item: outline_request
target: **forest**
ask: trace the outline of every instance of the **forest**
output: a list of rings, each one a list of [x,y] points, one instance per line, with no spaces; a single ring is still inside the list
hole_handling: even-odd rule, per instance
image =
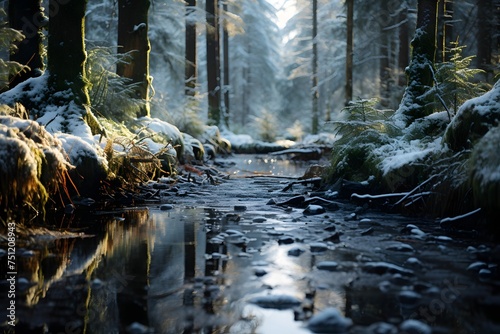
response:
[[[143,1],[25,0],[3,2],[1,39],[3,48],[1,61],[2,167],[0,196],[3,222],[12,212],[26,211],[27,215],[42,216],[48,206],[66,206],[74,196],[93,197],[121,189],[133,190],[134,185],[165,175],[176,175],[178,165],[200,164],[209,156],[262,149],[268,152],[302,144],[326,146],[331,155],[322,179],[327,186],[342,180],[370,183],[368,194],[411,192],[415,211],[424,203],[436,215],[460,215],[479,210],[487,220],[500,205],[497,144],[498,128],[497,88],[500,5],[497,1],[476,0],[464,1],[411,0],[403,1],[265,1]]]
[[[0,272],[0,330],[6,333],[57,333],[204,334],[227,333],[248,334],[499,333],[500,229],[497,216],[500,209],[500,0],[17,0],[0,2]]]

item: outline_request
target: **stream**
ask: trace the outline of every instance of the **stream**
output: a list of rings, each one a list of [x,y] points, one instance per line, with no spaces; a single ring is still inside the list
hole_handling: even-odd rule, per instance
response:
[[[500,249],[496,244],[477,240],[473,232],[442,230],[437,221],[390,214],[339,200],[339,208],[324,208],[318,205],[301,208],[273,205],[278,202],[310,192],[310,187],[298,184],[285,191],[285,187],[304,173],[308,165],[270,157],[245,155],[224,160],[229,178],[220,184],[186,183],[162,188],[161,202],[114,212],[103,212],[65,222],[71,231],[62,233],[55,224],[49,232],[36,234],[31,241],[17,245],[16,328],[7,324],[6,298],[8,285],[2,280],[0,300],[1,329],[6,333],[233,333],[237,334],[354,333],[500,333],[500,277],[498,268]],[[4,273],[6,253],[2,251],[1,258]]]

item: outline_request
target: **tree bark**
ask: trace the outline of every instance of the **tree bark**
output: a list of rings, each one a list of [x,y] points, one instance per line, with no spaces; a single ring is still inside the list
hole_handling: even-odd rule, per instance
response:
[[[48,56],[49,86],[52,91],[59,92],[64,92],[70,89],[72,96],[68,96],[65,102],[75,101],[77,105],[83,105],[88,106],[90,103],[85,75],[85,70],[86,54],[84,40],[84,31],[85,13],[87,0],[49,0],[49,13],[50,19],[49,23]]]
[[[207,26],[206,30],[207,48],[207,72],[208,94],[208,116],[210,121],[215,125],[219,125],[221,120],[220,109],[220,60],[219,39],[218,4],[218,0],[206,0],[206,16]]]
[[[42,52],[43,48],[42,43],[43,35],[40,29],[48,24],[48,18],[44,15],[41,0],[19,0],[17,1],[9,1],[8,14],[10,27],[14,29],[22,31],[25,36],[24,40],[17,44],[17,50],[10,55],[10,60],[29,66],[30,70],[18,73],[10,78],[9,87],[12,88],[29,78],[40,76],[44,70],[44,66],[42,58]]]
[[[119,47],[118,52],[122,54],[129,53],[131,57],[127,63],[120,62],[117,66],[117,74],[123,77],[131,79],[133,83],[137,84],[133,97],[145,101],[139,111],[138,117],[150,115],[149,95],[149,91],[151,84],[151,78],[149,74],[149,63],[150,45],[148,35],[148,13],[150,5],[150,0],[118,0],[119,9],[118,20],[118,43]]]
[[[405,7],[405,9],[401,11],[400,17],[399,19],[402,23],[399,28],[399,42],[398,63],[399,71],[402,73],[399,77],[399,85],[402,86],[406,85],[406,76],[404,75],[406,68],[409,64],[410,46],[409,36],[408,29],[409,31],[408,16],[408,11]]]
[[[318,8],[317,0],[312,0],[312,16],[313,20],[312,25],[312,131],[311,129],[312,134],[318,134],[319,121],[318,100],[319,96],[318,77],[317,68],[318,70],[318,60],[317,37],[317,28],[318,24],[317,19],[317,6]]]
[[[492,42],[493,38],[492,27],[492,23],[491,14],[495,11],[490,0],[477,0],[477,20],[478,24],[477,35],[477,55],[478,67],[486,72],[486,80],[492,72],[492,66],[491,62],[492,54]]]
[[[346,75],[345,98],[345,105],[348,105],[351,100],[352,102],[353,94],[353,30],[354,22],[353,24],[354,16],[354,0],[346,0],[347,10],[347,36],[346,59]]]
[[[195,96],[195,89],[197,81],[197,64],[196,59],[197,55],[196,48],[196,22],[190,17],[193,11],[196,10],[196,0],[186,0],[186,20],[185,25],[186,29],[185,38],[185,55],[186,59],[185,72],[185,94],[188,96]]]
[[[435,60],[436,46],[436,28],[438,0],[418,0],[417,27],[414,37],[411,43],[412,49],[411,62],[407,69],[407,76],[408,84],[398,111],[394,114],[398,118],[407,126],[417,119],[427,116],[433,111],[428,99],[423,96],[433,85],[433,69]]]
[[[227,24],[225,24],[223,31],[223,53],[224,65],[223,63],[224,81],[223,83],[224,87],[223,93],[224,109],[224,124],[228,129],[229,127],[230,104],[229,93],[229,85],[230,81],[229,80],[230,76],[229,55],[229,34],[227,28]],[[226,0],[223,3],[223,11],[226,12],[228,11],[228,6]]]

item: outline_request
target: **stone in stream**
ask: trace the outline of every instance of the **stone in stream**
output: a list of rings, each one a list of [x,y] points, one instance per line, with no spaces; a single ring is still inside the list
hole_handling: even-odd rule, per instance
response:
[[[313,316],[309,321],[307,325],[308,329],[315,333],[346,333],[353,324],[351,319],[343,316],[336,308],[328,307],[319,313]]]
[[[163,204],[160,206],[160,210],[164,211],[168,211],[173,209],[174,208],[173,205],[169,204]]]
[[[387,250],[403,252],[414,252],[414,251],[413,247],[409,245],[404,243],[397,242],[385,248],[387,249]]]
[[[264,217],[260,216],[256,217],[254,217],[252,221],[255,223],[261,223],[266,221],[268,220]]]
[[[283,236],[278,239],[278,244],[282,245],[283,244],[291,244],[295,242],[294,238],[293,238],[289,236]]]
[[[266,270],[262,268],[256,268],[254,269],[254,273],[257,277],[261,277],[266,275],[267,274],[267,270]]]
[[[247,210],[247,206],[243,205],[235,205],[234,208],[235,211],[245,211]]]
[[[403,304],[407,306],[412,306],[416,304],[422,299],[421,295],[413,291],[409,290],[404,290],[399,293],[398,298],[398,299],[402,305]]]
[[[467,267],[467,271],[472,271],[478,273],[479,271],[488,267],[486,263],[481,261],[478,261],[471,264]]]
[[[363,266],[363,270],[369,273],[371,273],[381,275],[388,273],[389,273],[393,274],[398,273],[402,275],[410,276],[413,275],[413,271],[403,268],[394,264],[393,264],[386,262],[368,262]]]
[[[290,256],[294,256],[297,257],[304,253],[306,250],[300,247],[294,247],[290,249],[289,249],[287,254]]]
[[[413,319],[409,319],[401,323],[399,327],[400,333],[413,334],[431,334],[432,330],[430,326],[418,320]]]
[[[398,330],[397,327],[392,324],[384,322],[379,322],[372,324],[366,328],[366,333],[381,334],[398,334]]]
[[[251,303],[257,305],[263,308],[277,309],[281,310],[293,308],[298,306],[301,304],[301,300],[293,296],[285,295],[266,295],[264,296],[258,296],[253,298],[248,301]]]
[[[338,265],[338,263],[334,261],[322,261],[318,263],[317,264],[316,266],[318,270],[334,271],[337,269]]]
[[[309,244],[311,252],[323,252],[327,250],[328,249],[328,245],[326,243],[320,242],[313,242]]]
[[[325,208],[319,205],[310,204],[304,209],[303,214],[306,215],[316,215],[321,214],[326,212]]]

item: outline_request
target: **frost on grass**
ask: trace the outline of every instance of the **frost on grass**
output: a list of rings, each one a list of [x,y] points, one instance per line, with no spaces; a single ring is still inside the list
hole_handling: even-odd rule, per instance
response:
[[[0,116],[0,202],[3,209],[9,208],[13,209],[27,206],[42,212],[49,197],[57,194],[66,193],[66,183],[68,175],[68,171],[71,167],[65,156],[61,141],[55,138],[36,122],[9,116]]]

